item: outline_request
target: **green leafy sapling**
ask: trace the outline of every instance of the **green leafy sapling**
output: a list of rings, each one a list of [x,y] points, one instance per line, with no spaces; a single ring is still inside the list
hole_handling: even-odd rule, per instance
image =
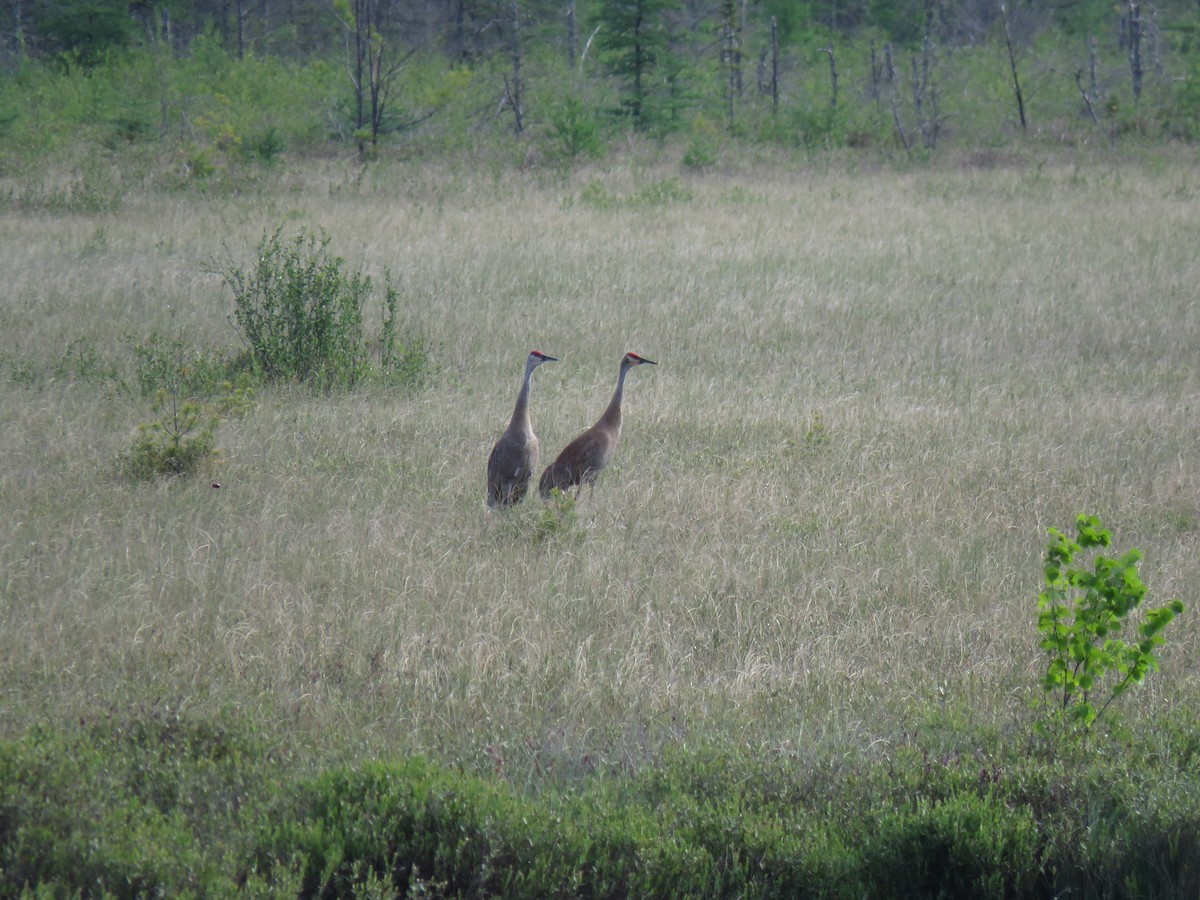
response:
[[[1091,572],[1075,561],[1079,553],[1111,546],[1111,534],[1095,516],[1080,515],[1077,520],[1077,537],[1073,540],[1052,527],[1044,568],[1046,586],[1039,596],[1038,629],[1042,636],[1040,644],[1050,659],[1042,684],[1045,698],[1057,727],[1072,721],[1086,730],[1103,715],[1113,701],[1159,666],[1155,651],[1164,641],[1161,632],[1185,609],[1178,598],[1146,614],[1135,641],[1119,637],[1126,617],[1141,604],[1147,592],[1136,568],[1143,555],[1135,547],[1115,559],[1096,551]],[[1098,707],[1094,698],[1099,698],[1107,684],[1109,690]]]

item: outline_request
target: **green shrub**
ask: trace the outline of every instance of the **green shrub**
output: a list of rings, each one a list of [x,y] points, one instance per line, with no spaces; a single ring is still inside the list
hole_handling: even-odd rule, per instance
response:
[[[385,282],[383,304],[383,314],[379,338],[379,363],[378,376],[386,382],[410,387],[421,382],[428,372],[431,361],[431,349],[427,341],[412,328],[402,334],[398,332],[399,309],[399,291],[393,282],[390,273],[385,273]]]
[[[502,789],[473,778],[456,775],[415,758],[398,764],[368,763],[359,768],[333,770],[299,787],[297,815],[287,816],[266,830],[255,867],[265,871],[276,859],[305,859],[301,896],[352,897],[370,875],[404,895],[417,882],[439,884],[448,895],[484,888],[497,856],[513,852],[504,845],[503,827],[527,817],[531,812]]]
[[[651,182],[639,188],[629,195],[625,203],[632,207],[655,207],[689,202],[693,200],[695,195],[693,190],[674,177]]]
[[[581,537],[582,533],[577,530],[578,516],[575,496],[558,488],[554,488],[546,502],[540,510],[531,533],[534,543],[540,544],[556,538],[564,538],[571,535]]]
[[[341,897],[419,895],[450,897],[842,897],[1195,896],[1200,870],[1200,790],[1194,777],[1196,729],[1184,727],[1161,752],[1115,736],[1104,752],[1071,759],[1031,755],[1019,740],[939,761],[917,747],[900,747],[880,758],[842,759],[816,753],[788,757],[742,746],[674,747],[634,772],[619,766],[567,783],[544,782],[527,790],[420,758],[364,762],[320,771],[268,749],[250,726],[225,716],[202,718],[160,706],[104,714],[55,728],[36,727],[0,744],[0,896],[234,896]]]
[[[268,163],[276,161],[284,149],[284,139],[278,128],[271,126],[262,133],[254,137],[245,144],[249,157]]]
[[[234,294],[234,320],[244,340],[251,368],[268,381],[292,381],[322,388],[353,387],[368,376],[377,375],[389,381],[412,384],[421,379],[429,363],[429,349],[425,341],[413,333],[398,334],[399,294],[389,275],[385,278],[378,346],[379,368],[371,366],[372,352],[364,331],[364,310],[375,289],[371,279],[359,271],[347,272],[345,260],[329,251],[330,237],[303,231],[285,241],[281,227],[260,242],[253,265],[243,269],[228,250],[219,272]]]
[[[113,363],[103,358],[87,337],[73,339],[59,359],[54,362],[50,372],[51,377],[65,381],[81,383],[103,383],[108,382],[120,384],[121,380]]]

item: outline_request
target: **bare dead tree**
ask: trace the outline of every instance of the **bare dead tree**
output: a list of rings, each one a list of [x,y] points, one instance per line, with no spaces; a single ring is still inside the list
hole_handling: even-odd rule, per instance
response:
[[[1093,36],[1089,38],[1088,84],[1085,88],[1083,81],[1083,69],[1078,69],[1075,73],[1075,80],[1087,113],[1095,125],[1100,123],[1094,107],[1097,90],[1096,65],[1096,40]]]
[[[1099,120],[1095,112],[1090,94],[1083,84],[1083,69],[1078,69],[1075,74],[1075,80],[1087,113],[1091,119],[1095,124],[1099,124]]]
[[[1025,111],[1024,98],[1020,82],[1015,52],[1012,40],[1006,4],[1002,1],[999,5],[1003,24],[1006,45],[1021,128],[1023,132],[1027,130],[1027,123]]]
[[[911,59],[911,88],[913,100],[913,107],[915,116],[918,122],[922,120],[925,90],[925,86],[921,78],[918,60],[915,54]]]
[[[1129,57],[1133,92],[1136,99],[1140,99],[1144,72],[1142,60],[1142,42],[1143,34],[1140,10],[1139,4],[1131,1],[1129,5],[1128,22],[1128,35]]]
[[[735,124],[735,102],[742,92],[742,79],[741,24],[738,17],[739,10],[735,0],[724,0],[722,12],[723,28],[721,58],[726,71],[725,86],[728,127],[732,130]]]
[[[567,54],[568,64],[572,69],[576,66],[577,48],[576,0],[568,0],[566,14],[567,38]]]
[[[1159,23],[1160,8],[1155,4],[1151,4],[1149,22],[1143,21],[1141,27],[1142,34],[1147,43],[1153,71],[1158,78],[1162,79],[1166,77],[1166,68],[1162,50],[1161,31]]]
[[[831,110],[836,110],[838,99],[838,84],[839,78],[836,63],[835,55],[832,47],[820,48],[820,52],[824,53],[828,56],[830,69],[831,87],[830,106]]]
[[[1094,35],[1089,38],[1089,94],[1094,97],[1097,96],[1098,91],[1097,72],[1097,41]]]
[[[245,24],[248,11],[245,7],[245,0],[236,0],[234,12],[236,17],[237,45],[237,58],[243,61],[245,54],[246,41],[245,28]]]
[[[939,104],[939,95],[933,80],[935,43],[934,38],[935,15],[938,0],[925,0],[924,9],[925,16],[924,31],[919,61],[913,56],[911,81],[916,124],[921,134],[924,147],[931,150],[936,148],[942,122]]]
[[[12,60],[22,60],[26,55],[27,28],[27,18],[24,8],[26,0],[12,0]]]
[[[738,32],[738,42],[736,50],[738,59],[737,74],[737,92],[739,97],[743,95],[745,88],[744,82],[743,37],[745,33],[745,25],[747,17],[747,5],[750,0],[741,0],[739,7]]]
[[[520,38],[521,32],[520,12],[517,0],[512,1],[512,35],[511,42],[512,64],[512,82],[511,86],[506,85],[506,93],[509,98],[514,114],[514,130],[517,135],[522,135],[524,127],[523,92],[523,78],[522,74],[523,52]]]
[[[934,22],[935,0],[925,0],[925,30],[920,57],[914,55],[911,59],[911,75],[910,80],[916,126],[920,131],[924,148],[931,150],[936,149],[943,119],[940,112],[938,91],[933,81],[934,59]]]
[[[367,157],[367,145],[376,148],[385,123],[394,86],[401,70],[415,52],[415,48],[401,55],[376,26],[377,0],[352,0],[348,3],[336,7],[343,25],[347,32],[349,76],[355,92],[356,114],[355,140],[361,157]],[[430,112],[417,120],[426,118],[434,113]]]
[[[779,81],[778,77],[779,63],[779,53],[778,26],[776,17],[771,16],[771,79],[772,115],[777,115],[779,102]]]
[[[881,93],[880,89],[882,78],[882,70],[878,60],[876,43],[873,38],[870,43],[870,95],[878,101]]]
[[[903,125],[900,114],[898,97],[893,95],[891,102],[891,107],[894,126],[901,141],[906,154],[911,153],[911,144]]]
[[[600,31],[602,26],[598,25],[593,31],[584,45],[584,47],[579,59],[579,70],[582,72],[584,62],[585,62],[589,51],[592,44],[597,35]]]
[[[900,109],[899,93],[897,89],[897,76],[894,59],[894,45],[890,42],[884,46],[884,61],[881,74],[882,84],[882,91],[887,95],[890,105],[894,126],[904,148],[906,154],[911,152],[911,143],[903,125]]]

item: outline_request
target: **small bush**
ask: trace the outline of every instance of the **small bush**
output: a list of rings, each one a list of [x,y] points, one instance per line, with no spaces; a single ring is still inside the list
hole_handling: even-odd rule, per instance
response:
[[[97,383],[111,382],[119,384],[121,380],[114,364],[105,359],[101,355],[87,338],[82,337],[74,340],[67,346],[59,359],[54,362],[50,374],[54,379],[71,382],[82,383],[88,382]]]
[[[1027,896],[1034,892],[1040,873],[1037,824],[1029,808],[1015,808],[985,795],[965,793],[942,800],[919,799],[914,804],[898,809],[887,808],[878,814],[877,833],[866,842],[863,855],[863,872],[869,882],[881,886],[878,896],[953,897],[984,897]]]
[[[242,333],[253,368],[266,380],[306,383],[322,388],[352,387],[374,372],[364,331],[364,309],[374,290],[371,279],[360,272],[347,272],[345,260],[329,251],[330,238],[304,230],[286,241],[281,227],[260,242],[253,265],[245,269],[234,261],[229,249],[219,271],[234,296],[234,321]],[[423,342],[412,338],[397,351],[398,292],[388,277],[384,292],[380,344],[380,373],[415,381],[428,361]]]
[[[276,161],[284,149],[284,140],[277,127],[271,126],[265,132],[252,138],[246,145],[246,149],[250,157],[268,163]]]
[[[310,382],[325,386],[354,384],[367,372],[367,360],[362,338],[363,308],[370,291],[369,278],[344,272],[344,260],[329,253],[329,238],[302,231],[289,242],[284,240],[281,228],[263,238],[249,271],[229,260],[222,275],[234,294],[234,316],[256,369],[268,380]]]
[[[379,376],[388,383],[411,386],[418,384],[426,374],[430,366],[431,350],[427,341],[415,331],[409,330],[402,334],[398,333],[399,303],[399,292],[389,274],[385,275],[384,309],[379,341]]]

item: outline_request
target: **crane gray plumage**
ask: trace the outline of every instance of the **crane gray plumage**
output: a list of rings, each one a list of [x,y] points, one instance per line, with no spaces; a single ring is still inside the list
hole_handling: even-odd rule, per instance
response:
[[[543,363],[559,361],[534,349],[527,358],[523,380],[509,425],[494,446],[489,456],[487,467],[487,503],[489,507],[508,508],[520,502],[526,493],[540,456],[540,445],[532,427],[529,412],[529,397],[534,370]]]
[[[610,403],[598,421],[568,444],[542,474],[539,483],[539,492],[545,500],[555,488],[566,491],[575,486],[580,490],[585,483],[594,489],[595,480],[611,460],[621,433],[624,383],[629,370],[638,365],[657,363],[631,352],[622,357],[616,387]]]

